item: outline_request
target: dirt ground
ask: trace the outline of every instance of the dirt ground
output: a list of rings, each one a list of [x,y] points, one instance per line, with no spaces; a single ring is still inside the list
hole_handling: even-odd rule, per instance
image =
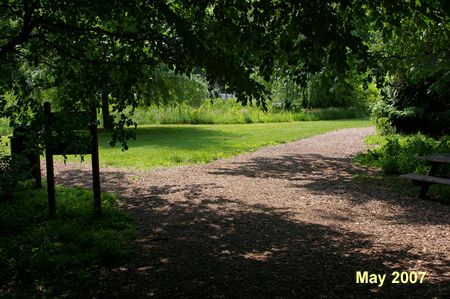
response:
[[[374,133],[373,127],[340,130],[290,143],[266,148],[247,154],[206,164],[156,170],[152,173],[123,169],[101,168],[102,191],[115,192],[123,202],[123,207],[135,216],[139,231],[135,244],[136,255],[130,262],[113,269],[103,269],[93,277],[88,294],[95,297],[139,298],[152,296],[161,297],[211,297],[215,298],[244,297],[360,298],[371,297],[446,298],[450,292],[450,216],[450,206],[437,202],[421,200],[397,194],[354,179],[357,173],[369,173],[374,170],[353,164],[353,156],[366,148],[363,142],[364,136]],[[56,163],[56,184],[90,188],[91,177],[89,164]],[[358,271],[368,280],[357,284]],[[427,272],[421,284],[419,272]],[[394,283],[396,275],[398,271],[398,283]]]

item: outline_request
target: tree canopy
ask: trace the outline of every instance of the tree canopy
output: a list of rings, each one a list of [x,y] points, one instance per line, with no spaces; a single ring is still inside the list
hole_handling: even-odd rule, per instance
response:
[[[292,79],[299,83],[305,82],[308,74],[326,71],[338,76],[351,68],[363,73],[369,69],[380,83],[387,73],[392,74],[401,67],[412,76],[430,74],[438,70],[448,78],[448,7],[445,1],[346,1],[277,1],[207,0],[105,1],[8,0],[0,3],[0,61],[1,65],[0,84],[0,116],[12,117],[17,120],[25,119],[41,108],[34,95],[54,87],[66,108],[76,110],[91,105],[99,107],[101,90],[107,90],[114,110],[120,112],[128,106],[135,107],[139,100],[139,81],[148,67],[164,64],[181,74],[195,67],[205,71],[209,82],[217,82],[235,92],[241,102],[246,103],[251,97],[264,107],[265,86],[252,79],[251,74],[257,72],[268,81],[276,69],[281,69]],[[7,103],[5,94],[14,95],[15,101]],[[119,126],[126,125],[125,119]]]

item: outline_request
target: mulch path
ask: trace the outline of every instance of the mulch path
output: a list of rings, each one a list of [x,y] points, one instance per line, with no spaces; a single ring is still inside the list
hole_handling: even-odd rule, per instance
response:
[[[135,244],[136,255],[130,262],[113,269],[103,269],[92,278],[89,296],[135,298],[151,296],[164,297],[339,297],[446,297],[450,289],[450,227],[449,206],[438,202],[421,200],[393,193],[353,178],[360,173],[374,173],[371,169],[354,164],[353,158],[356,153],[366,148],[363,142],[364,136],[375,133],[373,127],[339,130],[294,142],[266,148],[247,154],[206,164],[156,170],[152,173],[106,167],[101,169],[102,191],[115,192],[123,203],[123,207],[135,216],[139,231]],[[56,163],[56,184],[90,188],[90,168],[88,164]],[[422,283],[392,283],[394,271],[410,273],[414,271],[427,272]],[[386,275],[384,284],[374,283],[356,284],[356,271],[366,271],[370,274]]]

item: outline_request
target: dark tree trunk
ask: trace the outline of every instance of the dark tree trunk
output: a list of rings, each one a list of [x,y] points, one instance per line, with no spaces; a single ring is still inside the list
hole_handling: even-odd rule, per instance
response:
[[[109,110],[109,106],[108,95],[106,91],[104,89],[102,92],[102,108],[103,122],[103,126],[105,130],[112,130],[113,128],[112,118],[111,118]]]

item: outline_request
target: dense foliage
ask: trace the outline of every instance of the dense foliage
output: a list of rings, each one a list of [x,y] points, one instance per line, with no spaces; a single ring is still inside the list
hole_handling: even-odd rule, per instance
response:
[[[91,106],[102,107],[106,117],[109,105],[119,115],[114,126],[118,129],[133,124],[119,113],[128,107],[137,107],[141,82],[148,79],[145,72],[164,63],[177,73],[188,73],[195,67],[205,72],[207,80],[234,91],[240,101],[245,103],[252,99],[264,106],[266,90],[262,84],[250,77],[255,71],[268,82],[276,69],[284,69],[287,77],[302,85],[315,73],[326,73],[329,81],[352,69],[362,74],[371,66],[380,77],[396,68],[395,64],[385,62],[395,60],[399,52],[415,58],[417,33],[427,26],[440,43],[435,56],[438,62],[445,61],[447,53],[440,54],[446,45],[448,5],[434,1],[411,2],[377,1],[235,1],[215,0],[192,1],[186,0],[164,1],[94,1],[12,0],[0,6],[1,21],[0,52],[1,68],[0,77],[0,116],[9,117],[13,123],[26,122],[41,110],[40,95],[53,88],[63,104],[63,110],[74,111],[86,109]],[[9,92],[14,95],[13,103],[5,101],[4,95]],[[129,136],[117,132],[115,137],[121,140]],[[414,65],[422,61],[400,59]],[[345,85],[338,89],[345,91],[343,103],[347,102]],[[330,85],[321,79],[320,84]],[[421,57],[430,56],[426,51]],[[409,52],[403,51],[403,43]],[[423,68],[414,72],[424,72]]]
[[[449,6],[448,1],[410,1],[409,3],[395,2],[391,10],[383,10],[371,9],[367,17],[370,21],[366,22],[368,30],[367,40],[376,63],[372,67],[372,73],[380,87],[384,86],[382,100],[376,107],[375,114],[380,122],[385,127],[390,126],[399,132],[408,133],[421,133],[436,137],[448,134],[450,119],[450,103],[448,99],[450,87],[450,40]],[[402,12],[397,14],[397,9]]]
[[[442,78],[437,75],[414,81],[408,78],[402,77],[397,78],[388,88],[383,100],[379,102],[373,112],[382,131],[388,131],[390,126],[398,132],[406,134],[411,134],[419,132],[433,137],[437,137],[450,134],[450,81],[446,82],[446,86],[442,89],[437,90],[431,87],[439,80],[443,85]]]

